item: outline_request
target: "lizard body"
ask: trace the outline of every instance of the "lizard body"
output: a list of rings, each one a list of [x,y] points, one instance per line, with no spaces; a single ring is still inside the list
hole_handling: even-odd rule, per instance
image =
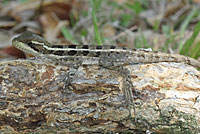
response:
[[[78,59],[106,59],[110,62],[117,62],[121,64],[119,65],[128,64],[148,63],[167,62],[172,62],[183,63],[191,65],[195,67],[200,68],[200,61],[194,59],[189,57],[177,54],[171,54],[159,52],[142,50],[130,49],[129,49],[125,47],[119,47],[107,45],[100,46],[90,45],[53,45],[51,44],[41,37],[32,33],[33,32],[26,31],[19,36],[15,38],[14,38],[12,42],[15,47],[27,53],[37,56],[43,55],[49,57],[53,59],[65,61],[69,60]]]

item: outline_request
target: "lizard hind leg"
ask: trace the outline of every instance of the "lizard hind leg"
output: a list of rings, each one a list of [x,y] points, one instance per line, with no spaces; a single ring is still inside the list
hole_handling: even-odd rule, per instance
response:
[[[135,118],[136,120],[136,112],[135,105],[133,101],[134,97],[133,92],[133,90],[136,90],[133,84],[132,84],[130,71],[126,68],[122,67],[119,68],[120,75],[121,75],[123,79],[122,84],[122,89],[124,96],[125,100],[125,104],[128,108],[129,112],[129,116],[132,117],[133,117],[132,114],[132,110],[133,110]]]
[[[134,97],[133,94],[133,90],[135,90],[135,88],[132,83],[131,79],[131,75],[130,71],[126,68],[125,69],[126,64],[123,61],[123,60],[119,55],[113,54],[112,57],[114,56],[114,58],[109,57],[112,55],[108,55],[104,54],[99,60],[99,65],[105,68],[112,70],[117,71],[122,78],[122,91],[124,96],[125,102],[125,107],[127,107],[129,111],[129,117],[133,117],[132,114],[132,110],[133,108],[134,112],[136,118],[136,114],[135,105],[133,101]]]

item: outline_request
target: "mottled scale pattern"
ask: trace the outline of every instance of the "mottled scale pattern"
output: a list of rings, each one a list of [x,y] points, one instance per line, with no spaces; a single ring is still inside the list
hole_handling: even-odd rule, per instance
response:
[[[59,56],[79,56],[94,57],[98,57],[104,54],[109,53],[114,53],[112,52],[118,53],[114,51],[118,49],[119,51],[122,50],[128,50],[132,51],[133,50],[123,47],[118,47],[110,45],[104,45],[100,46],[94,45],[53,45],[52,48],[56,49],[52,51],[45,50],[40,48],[43,52],[44,55],[44,53],[46,54],[50,54],[52,53]],[[67,50],[56,50],[57,48],[65,49]],[[122,51],[125,53],[127,53],[127,51]],[[74,50],[69,50],[72,49]]]

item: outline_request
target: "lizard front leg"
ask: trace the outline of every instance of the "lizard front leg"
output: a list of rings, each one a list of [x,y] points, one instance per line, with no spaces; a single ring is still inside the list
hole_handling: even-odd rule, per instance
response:
[[[77,72],[79,67],[82,65],[82,61],[80,60],[76,60],[68,62],[70,63],[68,72],[67,73],[64,78],[64,84],[63,89],[67,92],[71,91],[70,90],[71,82],[73,81],[74,77]]]

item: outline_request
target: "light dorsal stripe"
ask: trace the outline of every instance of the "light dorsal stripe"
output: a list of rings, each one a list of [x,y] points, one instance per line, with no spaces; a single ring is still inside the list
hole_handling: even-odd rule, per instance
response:
[[[98,52],[124,52],[128,53],[131,52],[129,53],[133,52],[133,50],[129,50],[117,49],[90,49],[76,48],[59,48],[51,47],[44,45],[43,47],[48,50],[53,51],[83,51]]]

